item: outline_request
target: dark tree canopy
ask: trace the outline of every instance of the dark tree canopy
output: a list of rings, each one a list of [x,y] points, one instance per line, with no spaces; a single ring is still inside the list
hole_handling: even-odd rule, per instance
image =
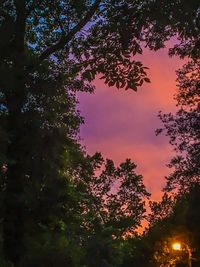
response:
[[[180,108],[176,114],[164,114],[160,113],[160,117],[164,125],[166,132],[170,139],[170,142],[174,147],[178,155],[174,157],[169,165],[173,169],[172,174],[167,179],[166,189],[170,191],[173,190],[184,193],[189,188],[192,183],[200,182],[199,178],[200,170],[199,160],[200,158],[199,150],[200,146],[200,130],[199,126],[200,118],[199,102],[200,78],[200,68],[199,59],[196,59],[185,64],[183,68],[177,71],[178,90],[176,96],[177,103]]]
[[[75,81],[75,76],[78,80],[75,87],[81,88],[80,78],[83,76],[85,80],[91,81],[97,73],[101,73],[106,81],[110,85],[115,85],[118,87],[125,87],[135,89],[145,81],[147,81],[145,70],[140,62],[134,60],[131,56],[142,52],[141,44],[156,50],[164,46],[165,42],[175,35],[179,42],[170,51],[171,54],[177,54],[182,57],[187,56],[195,57],[199,56],[199,6],[198,1],[176,1],[172,0],[154,1],[129,0],[119,1],[114,0],[78,1],[61,1],[57,0],[49,1],[32,0],[28,1],[5,1],[1,3],[0,11],[1,21],[1,58],[7,58],[12,59],[13,55],[11,51],[15,53],[20,53],[23,45],[24,55],[25,56],[21,57],[23,64],[28,65],[28,71],[34,63],[26,58],[29,50],[34,50],[36,61],[42,62],[47,59],[58,60],[60,67],[67,74],[69,86]]]

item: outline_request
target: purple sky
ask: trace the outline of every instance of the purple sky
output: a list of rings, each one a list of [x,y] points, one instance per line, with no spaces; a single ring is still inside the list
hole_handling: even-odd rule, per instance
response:
[[[176,79],[175,70],[181,67],[183,63],[178,58],[169,58],[167,54],[167,49],[163,49],[158,52],[152,52],[145,49],[141,59],[146,67],[150,67],[149,76],[151,79],[151,84],[146,84],[136,92],[130,90],[126,91],[117,89],[113,87],[107,87],[102,80],[95,80],[96,90],[94,94],[79,93],[79,97],[80,103],[79,108],[82,114],[85,118],[85,123],[81,128],[81,132],[82,144],[85,145],[88,153],[101,152],[105,158],[111,158],[118,164],[127,158],[131,158],[137,165],[137,172],[143,175],[145,184],[152,194],[152,198],[156,200],[161,196],[161,189],[164,183],[164,176],[168,174],[169,170],[166,166],[173,154],[172,148],[168,143],[168,138],[163,135],[155,137],[155,129],[160,127],[161,123],[157,116],[159,110],[166,112],[175,111],[175,102],[173,99],[176,87]]]

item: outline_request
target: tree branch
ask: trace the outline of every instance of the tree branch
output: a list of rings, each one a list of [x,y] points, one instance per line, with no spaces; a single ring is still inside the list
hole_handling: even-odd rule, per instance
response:
[[[25,0],[16,0],[14,1],[17,13],[17,16],[15,24],[15,43],[17,48],[24,50],[24,38],[25,34],[26,18],[26,7]]]
[[[102,0],[96,0],[86,15],[67,35],[61,37],[59,41],[53,45],[49,47],[40,55],[39,60],[42,61],[49,57],[51,55],[55,52],[60,50],[63,49],[66,44],[73,38],[75,34],[81,30],[90,20],[93,16],[98,8],[101,1]]]

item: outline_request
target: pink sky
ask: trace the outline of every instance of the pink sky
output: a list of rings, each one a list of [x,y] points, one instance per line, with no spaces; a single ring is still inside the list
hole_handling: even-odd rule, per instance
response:
[[[81,128],[82,145],[86,146],[87,153],[93,154],[97,151],[102,153],[105,158],[111,158],[118,164],[127,158],[131,158],[137,165],[137,172],[143,175],[145,184],[147,188],[152,194],[152,198],[156,200],[161,196],[161,189],[164,184],[164,177],[170,172],[166,166],[173,154],[172,148],[168,143],[168,138],[163,135],[155,137],[155,129],[160,127],[161,123],[157,116],[159,110],[166,112],[175,111],[175,103],[173,96],[175,92],[176,85],[175,78],[176,80],[175,70],[182,66],[182,62],[176,58],[169,58],[167,54],[167,49],[163,49],[158,52],[153,52],[145,50],[141,59],[146,67],[150,67],[149,76],[151,80],[151,84],[146,84],[136,92],[130,90],[126,91],[117,89],[113,87],[107,87],[102,80],[95,80],[96,90],[94,94],[89,94],[81,93],[79,96],[80,103],[79,108],[82,114],[85,118],[85,123]]]

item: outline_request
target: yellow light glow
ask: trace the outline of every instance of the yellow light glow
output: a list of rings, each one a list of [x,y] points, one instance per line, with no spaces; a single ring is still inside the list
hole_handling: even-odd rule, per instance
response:
[[[175,250],[180,251],[181,249],[181,243],[177,242],[173,243],[172,246],[173,250]]]

